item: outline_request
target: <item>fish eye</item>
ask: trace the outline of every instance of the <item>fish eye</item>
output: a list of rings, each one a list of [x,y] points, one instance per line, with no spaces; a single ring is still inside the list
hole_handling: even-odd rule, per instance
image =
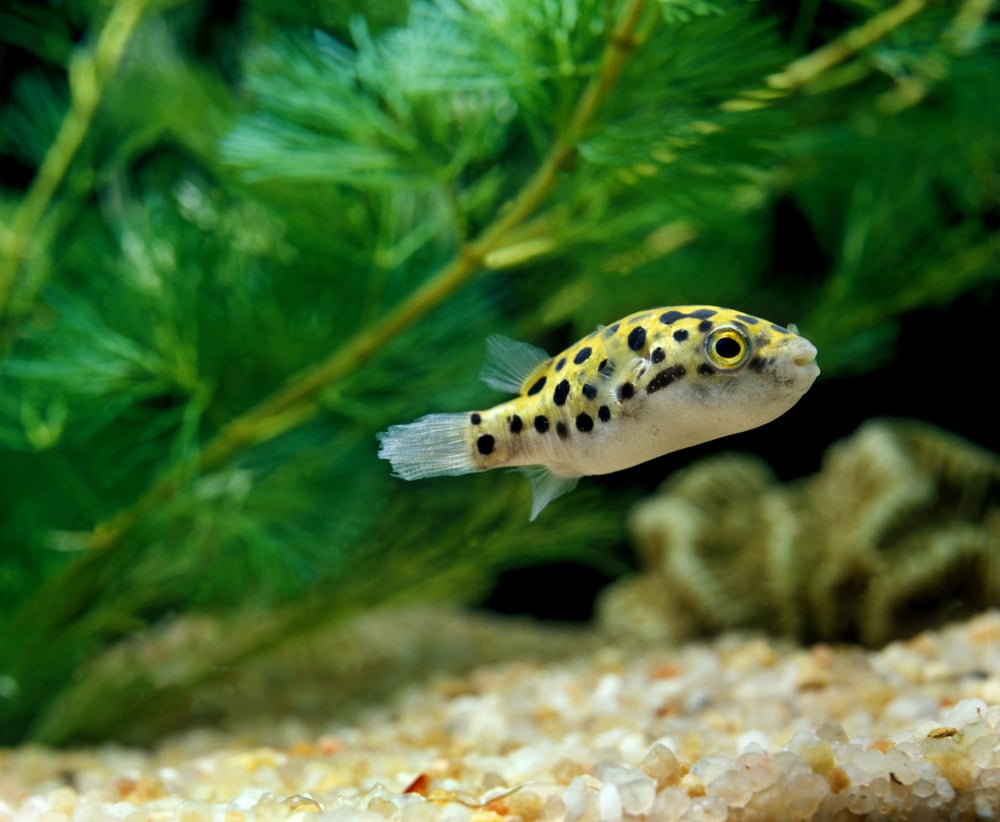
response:
[[[748,358],[750,350],[750,341],[748,336],[741,330],[733,326],[722,326],[713,330],[706,338],[705,348],[708,359],[716,367],[722,369],[736,369],[743,365]]]

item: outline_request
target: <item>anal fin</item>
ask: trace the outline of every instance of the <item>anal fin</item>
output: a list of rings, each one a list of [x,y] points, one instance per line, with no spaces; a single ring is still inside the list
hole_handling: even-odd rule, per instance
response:
[[[545,466],[527,466],[517,470],[526,475],[530,483],[532,491],[532,505],[530,521],[534,521],[542,510],[553,500],[573,490],[579,481],[579,477],[562,477],[555,474]]]

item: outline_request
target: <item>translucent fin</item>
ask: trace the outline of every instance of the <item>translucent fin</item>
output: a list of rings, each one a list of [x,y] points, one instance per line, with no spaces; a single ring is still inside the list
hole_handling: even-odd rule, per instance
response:
[[[461,475],[481,470],[473,462],[469,443],[465,435],[465,430],[468,424],[468,415],[463,413],[426,415],[409,424],[390,426],[387,430],[376,435],[380,443],[378,456],[390,462],[395,476],[408,480],[422,479],[428,477]]]
[[[487,337],[487,357],[479,375],[481,380],[494,389],[507,393],[520,393],[522,386],[539,365],[549,359],[549,355],[541,348],[511,339],[502,335],[495,334]]]
[[[526,475],[531,485],[533,496],[530,521],[534,521],[542,510],[553,500],[573,490],[579,481],[579,477],[562,477],[555,474],[549,469],[543,466],[528,466],[517,470]]]

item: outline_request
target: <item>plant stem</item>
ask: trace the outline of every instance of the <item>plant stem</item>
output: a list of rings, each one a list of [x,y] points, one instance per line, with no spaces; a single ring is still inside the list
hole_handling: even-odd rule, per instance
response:
[[[149,0],[120,0],[114,4],[101,32],[92,56],[80,51],[74,54],[70,66],[71,103],[60,128],[12,222],[2,238],[3,247],[0,256],[0,319],[5,314],[14,292],[14,286],[21,264],[29,254],[33,238],[37,235],[37,227],[85,138],[104,93],[119,64],[126,45],[147,7]]]
[[[113,520],[97,525],[90,541],[91,548],[111,548],[150,507],[172,495],[185,479],[195,473],[214,470],[248,447],[276,437],[312,418],[319,411],[315,398],[324,388],[360,367],[382,347],[448,297],[480,269],[487,255],[505,242],[509,234],[539,209],[557,182],[559,171],[567,165],[578,141],[617,82],[629,53],[640,44],[635,34],[648,0],[630,0],[610,33],[597,72],[587,84],[568,123],[525,186],[478,237],[462,245],[450,261],[417,290],[374,325],[354,336],[333,354],[304,371],[288,385],[227,424],[193,458],[162,477],[144,496]]]
[[[746,111],[768,107],[800,89],[824,73],[880,39],[884,38],[928,6],[930,0],[902,0],[898,4],[875,16],[816,50],[789,63],[784,70],[767,78],[767,88],[751,90],[721,104],[721,109],[729,111]]]
[[[822,47],[792,62],[780,73],[767,78],[770,88],[788,92],[803,86],[820,74],[884,37],[921,11],[928,5],[929,0],[902,0],[898,4],[873,17]]]

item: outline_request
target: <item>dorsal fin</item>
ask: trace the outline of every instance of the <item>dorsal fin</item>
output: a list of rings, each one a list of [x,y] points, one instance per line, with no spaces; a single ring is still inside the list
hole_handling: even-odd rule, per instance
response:
[[[530,375],[544,362],[549,359],[549,355],[542,349],[524,342],[520,342],[498,334],[487,336],[487,356],[479,375],[481,380],[494,389],[507,393],[519,393]]]

